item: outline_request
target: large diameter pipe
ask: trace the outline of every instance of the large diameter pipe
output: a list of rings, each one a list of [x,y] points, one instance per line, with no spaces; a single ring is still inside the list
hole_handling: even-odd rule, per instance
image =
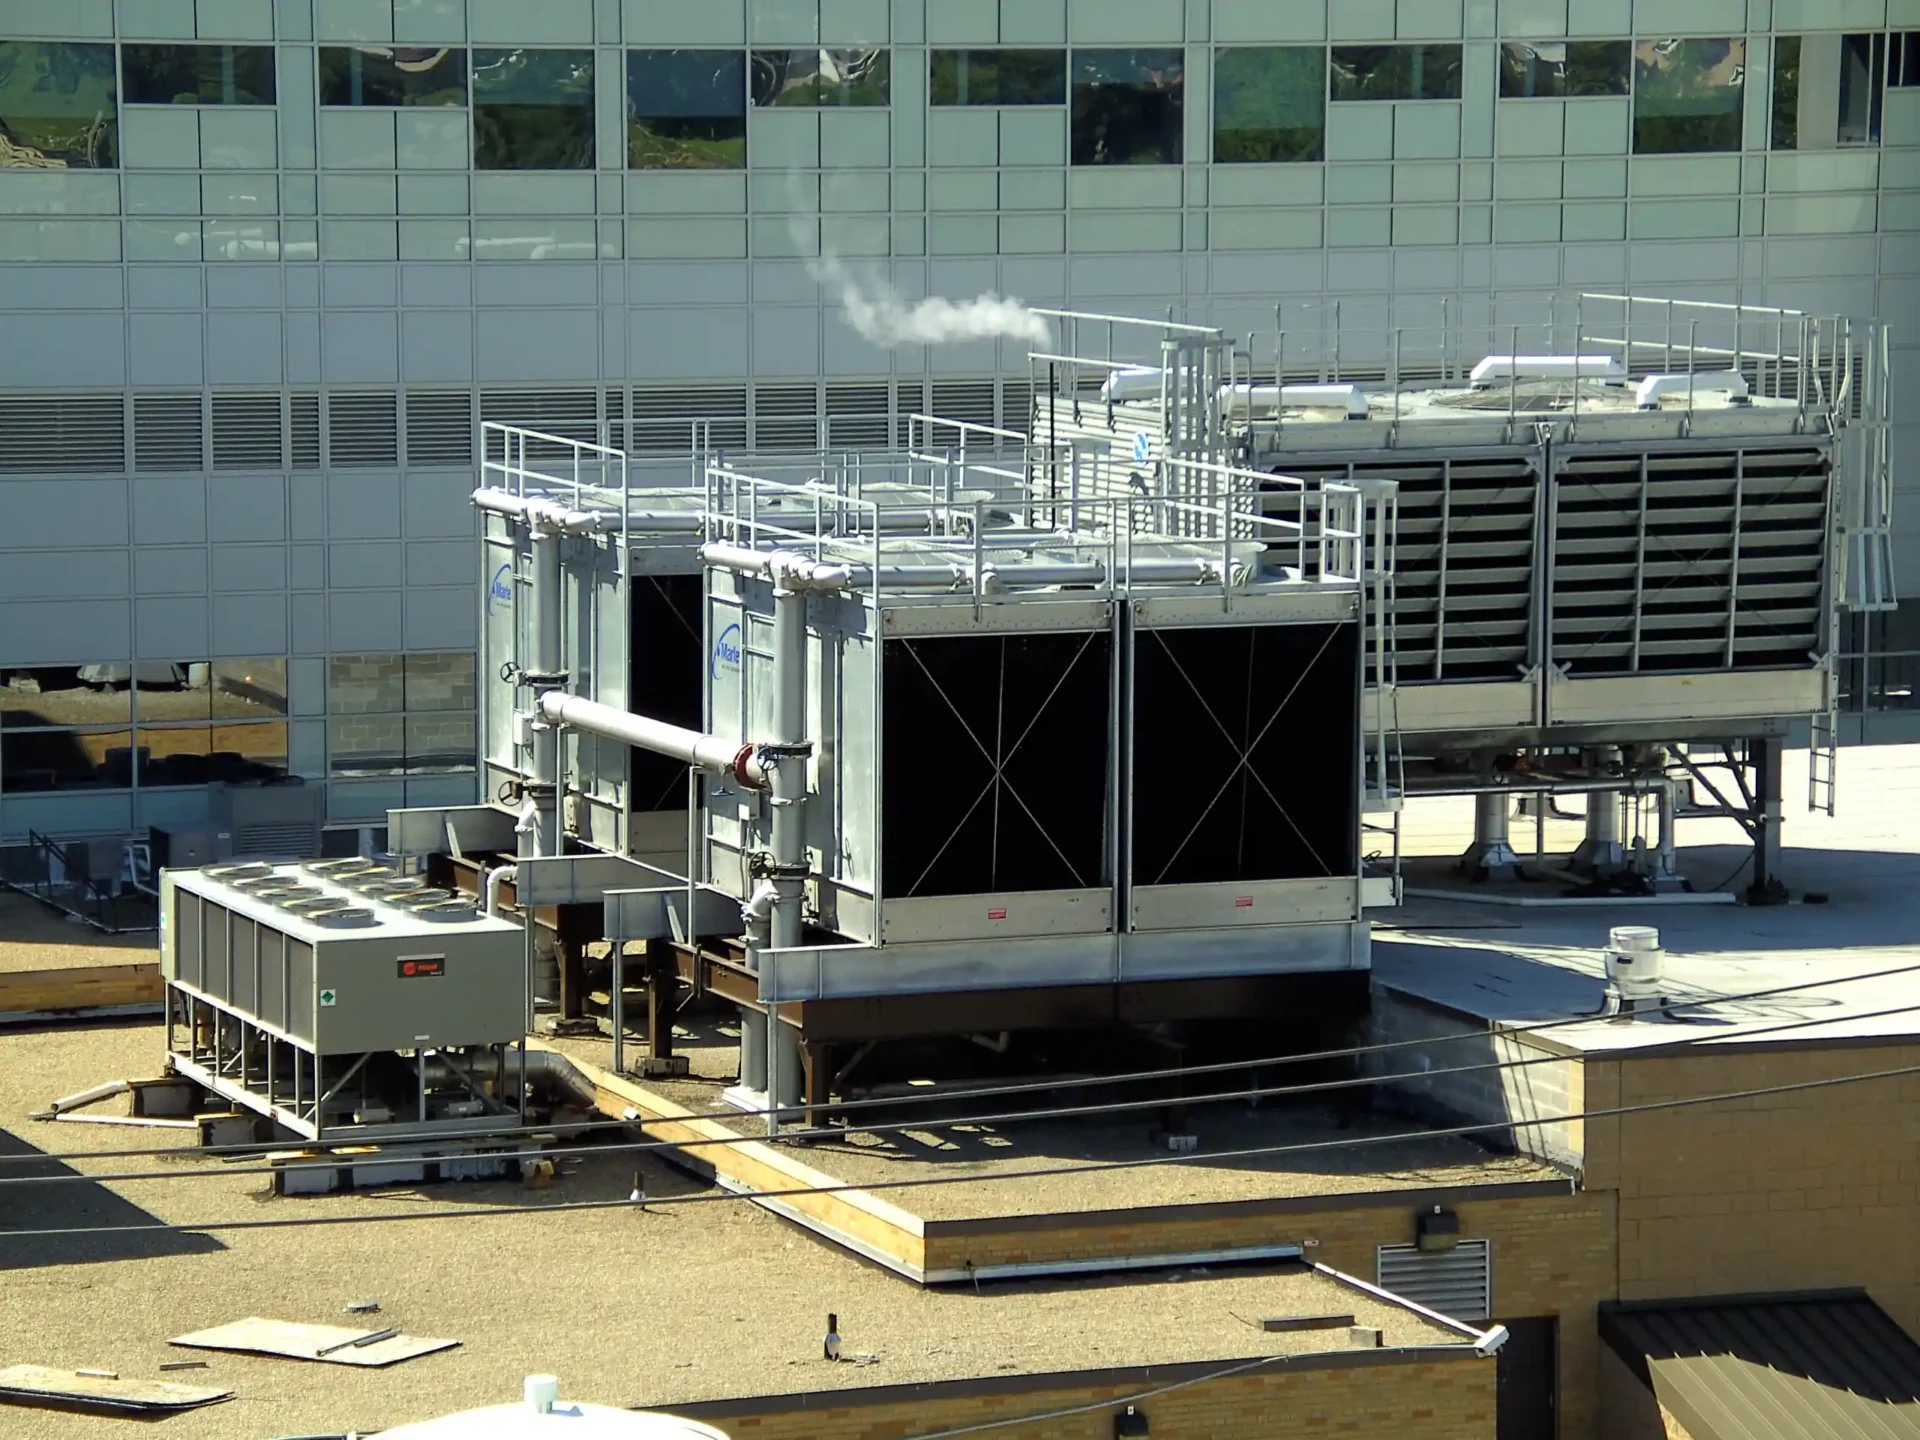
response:
[[[532,666],[540,697],[558,690],[563,661],[562,570],[561,531],[537,522],[531,531],[535,581],[533,597],[535,627]],[[532,730],[532,797],[535,807],[533,856],[559,855],[559,742],[557,726],[536,713]]]
[[[795,591],[846,589],[854,580],[852,567],[828,563],[800,553],[787,551],[762,551],[723,542],[712,542],[702,547],[701,558],[707,565],[754,577],[773,580]]]
[[[576,510],[543,498],[520,496],[498,488],[490,487],[474,491],[471,502],[478,508],[532,525],[570,533],[580,533],[620,529],[622,516],[617,510],[595,511]],[[695,523],[686,528],[698,528],[698,516],[692,517]]]
[[[540,698],[541,715],[555,724],[583,730],[660,754],[712,774],[730,776],[747,788],[766,789],[770,783],[770,767],[761,761],[754,746],[740,744],[553,690]]]

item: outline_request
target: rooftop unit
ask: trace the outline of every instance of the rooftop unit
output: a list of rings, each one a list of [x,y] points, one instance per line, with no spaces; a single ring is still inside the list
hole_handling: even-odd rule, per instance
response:
[[[401,1131],[497,1127],[506,1051],[526,1033],[523,935],[519,924],[482,913],[471,901],[371,861],[354,859],[287,864],[254,863],[162,871],[160,952],[173,1068],[202,1085],[308,1139],[374,1137]]]

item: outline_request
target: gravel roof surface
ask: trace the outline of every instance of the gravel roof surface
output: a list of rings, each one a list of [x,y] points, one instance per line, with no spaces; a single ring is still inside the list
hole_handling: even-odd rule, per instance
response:
[[[378,1299],[381,1322],[463,1341],[462,1348],[379,1371],[197,1351],[210,1367],[166,1377],[235,1387],[237,1400],[165,1421],[166,1436],[222,1440],[379,1427],[517,1396],[523,1374],[557,1372],[568,1397],[662,1408],[699,1399],[863,1387],[1030,1372],[1319,1351],[1345,1345],[1344,1331],[1269,1336],[1256,1327],[1260,1316],[1350,1311],[1394,1345],[1449,1343],[1451,1336],[1412,1315],[1298,1270],[1205,1272],[924,1292],[735,1199],[644,1212],[623,1208],[546,1216],[498,1214],[500,1207],[626,1197],[638,1167],[651,1196],[712,1193],[656,1163],[615,1154],[568,1166],[549,1192],[506,1183],[443,1185],[294,1200],[265,1195],[263,1179],[182,1154],[179,1158],[75,1161],[84,1174],[147,1168],[176,1173],[161,1181],[0,1186],[0,1362],[105,1368],[157,1379],[170,1336],[248,1316],[348,1325],[347,1302]],[[0,1154],[121,1150],[168,1144],[181,1132],[35,1123],[25,1113],[91,1082],[158,1071],[163,1050],[157,1025],[0,1032]],[[6,1230],[232,1219],[347,1218],[454,1210],[465,1218],[180,1234],[97,1236],[35,1241],[3,1238]],[[100,1437],[123,1422],[28,1409],[0,1413],[0,1432],[19,1439]],[[846,1352],[874,1354],[873,1363],[828,1365],[817,1357],[827,1311],[839,1313]]]
[[[883,1133],[850,1130],[840,1139],[795,1144],[795,1153],[816,1168],[856,1185],[948,1175],[969,1183],[882,1190],[879,1198],[930,1220],[1025,1215],[1565,1179],[1565,1172],[1533,1159],[1495,1154],[1465,1138],[1421,1134],[1390,1144],[1349,1145],[1355,1139],[1417,1132],[1419,1122],[1371,1112],[1355,1102],[1366,1091],[1331,1092],[1326,1102],[1249,1105],[1245,1101],[1192,1107],[1191,1127],[1201,1141],[1192,1160],[1121,1170],[1090,1169],[1107,1162],[1169,1158],[1169,1151],[1155,1139],[1159,1110],[1130,1111],[1107,1117],[948,1124],[939,1122],[985,1113],[1042,1109],[1118,1098],[1113,1086],[1028,1093],[990,1101],[940,1101],[926,1107],[927,1124]],[[763,1121],[728,1110],[720,1098],[736,1064],[733,1050],[690,1048],[694,1079],[639,1082],[746,1135],[763,1138]],[[557,1047],[603,1067],[611,1067],[609,1040],[558,1040]],[[1223,1151],[1320,1144],[1337,1147],[1303,1154],[1229,1158]],[[911,1102],[876,1113],[875,1121],[905,1122],[917,1114]],[[991,1177],[1010,1171],[1055,1168],[1068,1173],[993,1182]]]
[[[153,933],[107,935],[16,892],[0,890],[0,972],[43,970],[137,963],[158,963],[157,935]]]

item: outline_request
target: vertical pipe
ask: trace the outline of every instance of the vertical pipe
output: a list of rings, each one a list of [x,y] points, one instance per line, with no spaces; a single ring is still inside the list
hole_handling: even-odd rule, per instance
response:
[[[562,635],[560,531],[537,525],[532,530],[535,578],[534,593],[535,627],[533,664],[535,693],[532,724],[533,780],[531,795],[535,809],[533,829],[522,836],[521,858],[559,854],[557,793],[559,740],[557,727],[540,716],[537,702],[545,691],[558,687],[562,661]]]
[[[611,995],[610,999],[613,1051],[613,1068],[616,1075],[625,1075],[624,1056],[625,1032],[624,999],[624,936],[618,933],[621,927],[614,926],[615,933],[609,936],[611,965]]]
[[[807,682],[807,594],[776,578],[774,593],[773,698],[773,763],[770,834],[774,894],[769,939],[774,950],[797,948],[802,938],[802,905],[807,868],[805,835]],[[779,1106],[798,1090],[798,1035],[779,1023],[776,1006],[770,1003],[766,1019],[767,1133],[778,1134],[780,1122]]]

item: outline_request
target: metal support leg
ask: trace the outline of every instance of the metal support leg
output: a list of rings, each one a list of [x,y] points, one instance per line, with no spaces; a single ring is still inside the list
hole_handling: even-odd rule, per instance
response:
[[[741,1008],[741,1030],[739,1087],[746,1092],[764,1093],[767,1087],[767,1017],[760,1011]]]
[[[1782,815],[1781,790],[1781,757],[1778,741],[1763,739],[1750,742],[1749,759],[1754,771],[1753,812],[1754,853],[1752,882],[1747,893],[1748,903],[1755,905],[1785,904],[1788,899],[1787,891],[1774,872],[1777,863]]]
[[[1574,853],[1569,868],[1578,873],[1596,876],[1612,875],[1625,867],[1627,857],[1620,838],[1621,797],[1617,792],[1598,791],[1589,793],[1586,837]]]
[[[1510,797],[1503,793],[1475,795],[1475,826],[1474,841],[1457,863],[1457,869],[1476,882],[1485,880],[1498,871],[1508,871],[1518,878],[1521,861],[1510,845]]]
[[[613,1046],[613,1068],[616,1074],[625,1074],[624,1053],[625,1039],[624,990],[625,985],[624,938],[616,934],[610,937],[611,979],[610,1005]]]
[[[770,1107],[778,1107],[782,1113],[777,1117],[783,1122],[797,1118],[790,1112],[801,1103],[803,1090],[803,1069],[801,1036],[798,1026],[770,1020],[769,1069],[769,1082],[777,1091],[770,1096]]]

